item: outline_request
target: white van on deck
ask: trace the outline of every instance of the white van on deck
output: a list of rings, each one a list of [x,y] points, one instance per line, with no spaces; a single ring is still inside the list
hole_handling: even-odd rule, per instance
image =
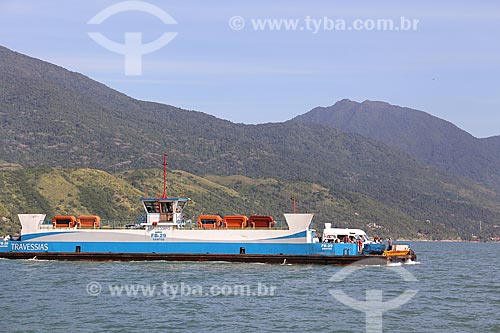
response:
[[[325,227],[322,238],[322,242],[327,243],[340,243],[345,241],[347,236],[352,243],[355,243],[360,237],[363,244],[368,244],[372,242],[368,235],[364,231],[360,229],[338,228],[332,228],[330,223],[325,223]]]

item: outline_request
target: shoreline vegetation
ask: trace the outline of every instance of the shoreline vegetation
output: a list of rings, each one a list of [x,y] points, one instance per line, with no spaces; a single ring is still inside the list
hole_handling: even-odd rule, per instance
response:
[[[430,242],[451,243],[495,243],[500,242],[500,239],[479,240],[467,240],[449,239],[435,240],[419,239],[403,238],[399,238],[393,242],[396,242],[394,243],[403,242]]]

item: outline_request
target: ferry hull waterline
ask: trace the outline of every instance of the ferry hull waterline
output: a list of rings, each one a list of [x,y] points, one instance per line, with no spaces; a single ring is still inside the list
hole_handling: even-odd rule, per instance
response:
[[[416,261],[416,254],[407,246],[394,247],[396,251],[386,251],[383,244],[373,244],[366,234],[358,229],[333,229],[330,223],[326,224],[322,242],[316,235],[314,230],[310,228],[313,214],[284,214],[286,225],[278,226],[272,216],[251,216],[235,215],[231,216],[203,215],[198,217],[197,223],[187,223],[184,218],[183,211],[190,199],[168,197],[166,181],[166,154],[164,160],[164,191],[162,197],[140,199],[145,212],[143,221],[130,224],[103,224],[98,216],[56,216],[47,223],[45,214],[18,214],[21,225],[21,236],[15,240],[6,238],[0,242],[0,258],[13,259],[68,260],[105,261],[148,261],[153,260],[176,261],[213,261],[288,264],[317,264],[328,265],[373,264],[378,265],[395,262]]]

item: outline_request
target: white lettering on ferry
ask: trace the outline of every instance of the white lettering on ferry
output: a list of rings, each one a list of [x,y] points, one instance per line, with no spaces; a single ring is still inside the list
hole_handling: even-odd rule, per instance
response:
[[[167,235],[164,233],[160,231],[156,231],[151,234],[151,238],[154,240],[165,240]]]
[[[21,242],[17,243],[18,242],[12,242],[12,250],[17,251],[48,251],[49,247],[47,243],[25,243]]]
[[[323,251],[324,250],[333,250],[333,244],[326,243],[322,243],[321,247]]]

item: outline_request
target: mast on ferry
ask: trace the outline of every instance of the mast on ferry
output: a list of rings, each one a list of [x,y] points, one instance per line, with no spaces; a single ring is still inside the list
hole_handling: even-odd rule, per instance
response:
[[[162,199],[167,199],[167,161],[167,153],[164,153],[163,172],[163,192]]]

